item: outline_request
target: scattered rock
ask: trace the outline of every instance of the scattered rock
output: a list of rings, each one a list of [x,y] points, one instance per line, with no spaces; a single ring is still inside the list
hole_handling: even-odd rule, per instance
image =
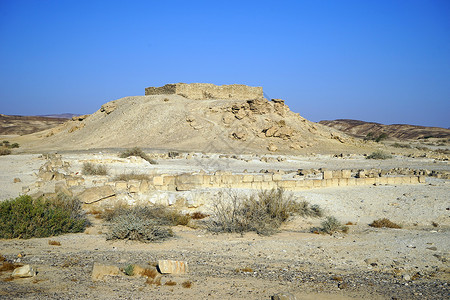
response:
[[[278,149],[276,145],[275,147],[275,145],[271,143],[267,148],[268,150],[272,152],[276,152]]]
[[[188,267],[187,262],[183,261],[165,260],[160,260],[158,261],[158,265],[159,271],[163,274],[184,274],[188,272]]]
[[[19,178],[14,178],[13,182],[16,183],[20,183],[21,181],[21,179]]]
[[[14,269],[12,276],[13,277],[23,278],[32,277],[36,275],[36,271],[29,265],[24,265],[24,266]]]

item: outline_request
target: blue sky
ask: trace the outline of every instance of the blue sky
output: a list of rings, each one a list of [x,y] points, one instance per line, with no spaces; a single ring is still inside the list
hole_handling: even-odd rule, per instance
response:
[[[143,95],[145,87],[180,82],[205,82],[217,84],[230,84],[237,83],[263,87],[266,94],[273,98],[283,98],[292,110],[313,121],[342,118],[356,119],[390,124],[403,123],[430,126],[450,127],[450,1],[426,0],[389,0],[328,1],[324,0],[298,1],[96,1],[70,0],[48,1],[0,0],[0,113],[9,114],[36,115],[68,112],[82,114],[95,112],[105,102],[132,95]]]

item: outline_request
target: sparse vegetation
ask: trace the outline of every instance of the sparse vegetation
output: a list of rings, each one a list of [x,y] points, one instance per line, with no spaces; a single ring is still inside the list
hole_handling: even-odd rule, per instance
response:
[[[326,218],[326,220],[321,223],[322,228],[314,228],[313,231],[325,233],[330,235],[334,233],[335,232],[340,231],[346,233],[348,232],[348,227],[341,224],[335,217],[331,216],[330,216]]]
[[[411,146],[407,144],[402,144],[395,142],[397,143],[392,144],[392,147],[399,148],[411,148]]]
[[[186,282],[185,280],[182,284],[182,287],[185,288],[191,288],[192,286],[192,282],[188,280]]]
[[[81,232],[86,228],[88,222],[81,208],[81,203],[77,199],[68,197],[60,194],[55,200],[33,199],[29,195],[24,195],[11,200],[0,202],[0,238],[19,238],[46,237],[58,235],[66,233]]]
[[[201,212],[195,212],[191,214],[190,215],[191,219],[196,220],[203,219],[209,216],[210,215],[205,214]]]
[[[107,175],[108,173],[106,166],[100,165],[95,165],[91,163],[85,162],[84,164],[83,162],[82,174],[87,175]]]
[[[368,159],[374,159],[381,160],[388,159],[392,158],[392,155],[386,153],[380,150],[373,152],[365,158]]]
[[[110,231],[107,237],[109,239],[123,239],[136,240],[144,242],[151,242],[163,240],[173,236],[173,231],[167,226],[187,225],[192,217],[188,215],[181,214],[177,211],[163,206],[138,206],[134,207],[121,207],[105,212],[104,217],[109,223]]]
[[[51,240],[49,240],[48,243],[49,245],[60,246],[61,246],[61,243],[57,241]]]
[[[402,228],[400,225],[393,222],[386,218],[381,218],[383,219],[379,219],[372,222],[369,226],[377,228],[398,228],[396,229]]]
[[[168,281],[164,284],[168,286],[173,286],[177,284],[177,283],[171,280]]]
[[[0,147],[0,156],[9,155],[11,154],[11,150],[7,148],[3,147]]]
[[[134,274],[134,265],[130,265],[132,264],[128,265],[124,268],[123,272],[124,270],[124,273],[128,276],[133,276]]]
[[[147,161],[151,164],[157,164],[157,162],[146,155],[143,151],[143,150],[137,147],[134,147],[134,148],[127,150],[124,151],[119,154],[119,157],[124,158],[126,158],[132,156],[140,157]]]
[[[139,180],[148,180],[151,178],[146,174],[138,174],[131,172],[133,173],[126,173],[120,174],[114,177],[114,180],[117,181],[122,181]]]
[[[208,223],[208,229],[214,232],[233,232],[242,233],[250,231],[254,231],[263,235],[269,235],[275,233],[282,223],[286,221],[291,215],[300,215],[317,216],[322,213],[318,207],[309,205],[302,202],[296,202],[293,198],[291,194],[287,194],[281,189],[273,189],[269,191],[262,191],[255,195],[245,196],[239,196],[230,192],[227,197],[222,193],[220,198],[215,202],[213,209],[214,213],[211,219]]]

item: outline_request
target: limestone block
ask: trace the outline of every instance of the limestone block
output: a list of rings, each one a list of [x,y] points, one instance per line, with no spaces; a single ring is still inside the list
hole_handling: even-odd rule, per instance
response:
[[[272,174],[263,174],[263,180],[264,182],[268,182],[272,181]]]
[[[183,274],[188,273],[188,266],[187,262],[183,261],[167,260],[158,260],[158,265],[159,271],[163,274]]]
[[[197,175],[183,174],[176,177],[175,182],[177,186],[180,184],[191,184],[202,185],[203,183],[203,176],[205,175]]]
[[[177,176],[168,175],[164,175],[163,178],[163,185],[175,185],[176,177]]]
[[[268,190],[272,189],[276,189],[277,188],[277,184],[275,182],[271,181],[269,182],[262,182],[261,184],[261,188],[264,189]],[[295,186],[295,181],[293,186],[294,188]],[[289,188],[291,188],[290,186]]]
[[[153,185],[158,186],[162,186],[164,183],[164,177],[160,176],[157,176],[153,177]]]
[[[332,173],[332,178],[339,178],[343,177],[340,175],[342,175],[341,170],[333,170]]]
[[[357,177],[358,178],[364,178],[366,177],[366,173],[365,170],[360,170],[359,172],[358,170]]]
[[[313,183],[313,187],[321,187],[322,185],[322,180],[318,179],[314,179],[312,181]]]
[[[404,184],[410,184],[411,182],[411,180],[409,176],[405,176],[401,177],[401,183]]]
[[[338,181],[338,186],[348,186],[348,178],[339,178]]]
[[[332,171],[324,171],[323,174],[323,179],[329,179],[333,178],[333,174],[334,175]]]
[[[245,174],[247,175],[243,175],[242,182],[246,183],[250,183],[253,182],[253,175],[251,175]]]
[[[187,191],[196,189],[198,186],[199,185],[191,184],[177,184],[176,186],[176,190],[179,191]],[[165,186],[166,190],[168,190],[168,188],[169,187]]]
[[[68,179],[66,179],[66,183],[69,187],[73,186],[77,186],[79,185],[78,180],[70,178]]]
[[[357,186],[361,185],[365,185],[365,178],[356,178],[356,185],[359,185]]]
[[[115,276],[120,275],[120,269],[116,266],[109,265],[105,265],[94,263],[93,269],[92,272],[91,277],[93,281],[103,280],[104,276]]]
[[[347,182],[349,186],[355,186],[356,184],[356,178],[348,178],[348,181]]]
[[[14,270],[11,276],[14,277],[19,278],[23,278],[32,277],[36,275],[36,271],[29,265],[25,265],[20,267],[14,269]]]
[[[240,182],[242,183],[235,184],[234,183],[233,188],[242,189],[251,189],[252,187],[252,183],[250,182]]]
[[[380,177],[378,178],[377,179],[377,183],[383,185],[389,184],[388,183],[388,177]]]
[[[139,188],[139,192],[141,193],[145,193],[149,191],[149,182],[146,180],[142,180],[140,183]]]
[[[419,179],[419,183],[425,183],[426,181],[426,177],[424,176],[419,176],[418,179]]]
[[[128,187],[128,185],[126,181],[117,181],[115,184],[115,189],[118,191],[127,191]]]
[[[341,177],[344,178],[351,178],[351,170],[341,170]]]
[[[253,181],[256,182],[262,182],[263,180],[263,176],[261,175],[254,175],[254,177]]]
[[[262,182],[252,182],[251,184],[251,188],[254,189],[262,189]]]
[[[313,182],[314,181],[310,179],[306,179],[305,181],[304,179],[304,186],[307,187],[312,188],[314,184]]]
[[[140,185],[140,181],[134,180],[130,180],[132,181],[129,181],[127,185],[128,185],[128,191],[131,193],[138,193],[139,191]]]
[[[55,172],[54,175],[53,179],[57,181],[63,180],[65,179],[65,175],[59,172]]]
[[[111,197],[115,195],[115,193],[112,187],[107,185],[104,186],[96,187],[89,188],[85,190],[77,196],[79,200],[87,204],[88,204],[102,200]]]
[[[282,179],[282,175],[280,174],[273,174],[272,176],[272,180],[275,181],[281,181]]]
[[[411,176],[410,179],[410,183],[413,184],[418,184],[419,182],[419,177],[417,176]]]
[[[42,172],[44,173],[40,174],[40,177],[43,179],[41,180],[47,181],[51,181],[54,177],[54,173],[52,172]]]
[[[368,185],[372,185],[376,183],[376,179],[374,178],[365,178],[365,184]]]

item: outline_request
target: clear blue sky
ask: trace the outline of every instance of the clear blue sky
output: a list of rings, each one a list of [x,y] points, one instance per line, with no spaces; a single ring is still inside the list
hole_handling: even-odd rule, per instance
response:
[[[132,95],[143,95],[145,87],[180,82],[205,82],[217,84],[239,83],[263,87],[266,94],[273,98],[283,98],[292,110],[313,121],[328,119],[347,118],[391,124],[398,123],[446,127],[450,126],[450,0],[416,0],[298,1],[118,1],[72,0],[46,1],[0,0],[0,113],[30,115],[72,112],[81,114],[94,112],[105,102]]]

